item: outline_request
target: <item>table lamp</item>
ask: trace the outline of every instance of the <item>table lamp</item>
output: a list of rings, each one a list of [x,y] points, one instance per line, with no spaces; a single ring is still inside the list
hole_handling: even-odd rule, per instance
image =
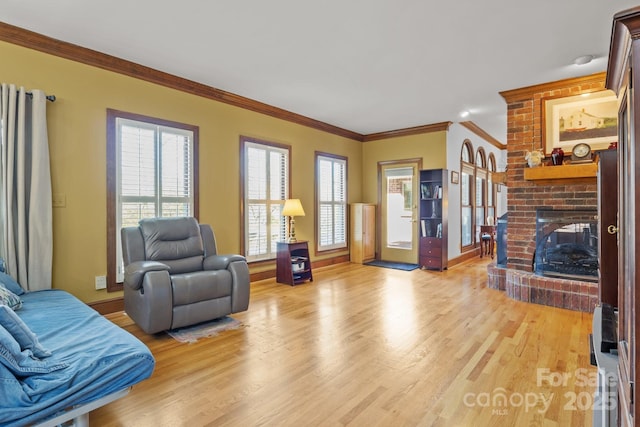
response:
[[[295,236],[294,219],[295,216],[305,216],[305,213],[299,199],[286,199],[282,212],[282,216],[289,216],[290,220],[289,235],[287,239],[287,243],[292,243],[297,241]]]

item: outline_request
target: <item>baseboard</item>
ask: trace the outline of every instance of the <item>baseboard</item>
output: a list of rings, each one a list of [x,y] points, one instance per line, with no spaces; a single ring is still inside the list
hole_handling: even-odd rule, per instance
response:
[[[88,303],[88,305],[97,311],[102,315],[122,311],[124,310],[124,302],[123,297],[117,297],[111,299]]]
[[[102,315],[108,314],[124,310],[124,302],[123,297],[114,298],[90,303],[88,305],[97,311]],[[347,254],[330,258],[318,260],[312,262],[312,268],[317,268],[346,262],[349,262],[349,255]],[[250,281],[252,282],[276,277],[275,262],[272,269],[250,274]]]
[[[461,254],[461,255],[448,261],[448,267],[450,268],[463,263],[477,257],[479,257],[480,253],[480,248],[475,248],[471,250]]]
[[[275,268],[271,269],[262,271],[255,273],[251,273],[250,276],[250,281],[253,282],[262,280],[276,277],[276,272]]]
[[[314,261],[312,263],[312,267],[315,268],[323,267],[331,265],[343,263],[351,261],[350,260],[350,256],[347,254],[344,255],[330,258]]]

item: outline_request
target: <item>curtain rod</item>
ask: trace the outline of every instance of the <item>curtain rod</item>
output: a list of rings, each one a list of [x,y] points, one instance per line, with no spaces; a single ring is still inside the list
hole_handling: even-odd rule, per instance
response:
[[[55,102],[56,100],[56,96],[54,95],[48,95],[44,97],[51,102]],[[34,95],[30,92],[26,92],[26,95],[30,97],[31,97]]]

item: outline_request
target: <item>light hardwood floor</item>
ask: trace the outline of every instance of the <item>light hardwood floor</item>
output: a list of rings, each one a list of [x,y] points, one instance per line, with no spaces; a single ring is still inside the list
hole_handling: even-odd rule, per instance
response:
[[[252,283],[249,311],[232,315],[243,322],[243,327],[191,344],[180,344],[165,334],[145,335],[124,313],[106,316],[147,343],[156,358],[156,369],[151,378],[135,386],[127,397],[91,413],[90,421],[93,426],[453,426],[590,426],[596,368],[590,367],[588,335],[591,330],[592,315],[510,300],[502,292],[486,288],[488,258],[477,259],[440,273],[421,270],[408,272],[346,263],[314,270],[314,282],[292,287],[275,283],[274,279]]]

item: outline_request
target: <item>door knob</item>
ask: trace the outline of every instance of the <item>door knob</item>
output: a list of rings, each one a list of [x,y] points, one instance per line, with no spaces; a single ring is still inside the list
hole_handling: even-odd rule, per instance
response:
[[[607,232],[612,235],[617,233],[619,229],[619,228],[613,225],[609,225],[607,229]]]

